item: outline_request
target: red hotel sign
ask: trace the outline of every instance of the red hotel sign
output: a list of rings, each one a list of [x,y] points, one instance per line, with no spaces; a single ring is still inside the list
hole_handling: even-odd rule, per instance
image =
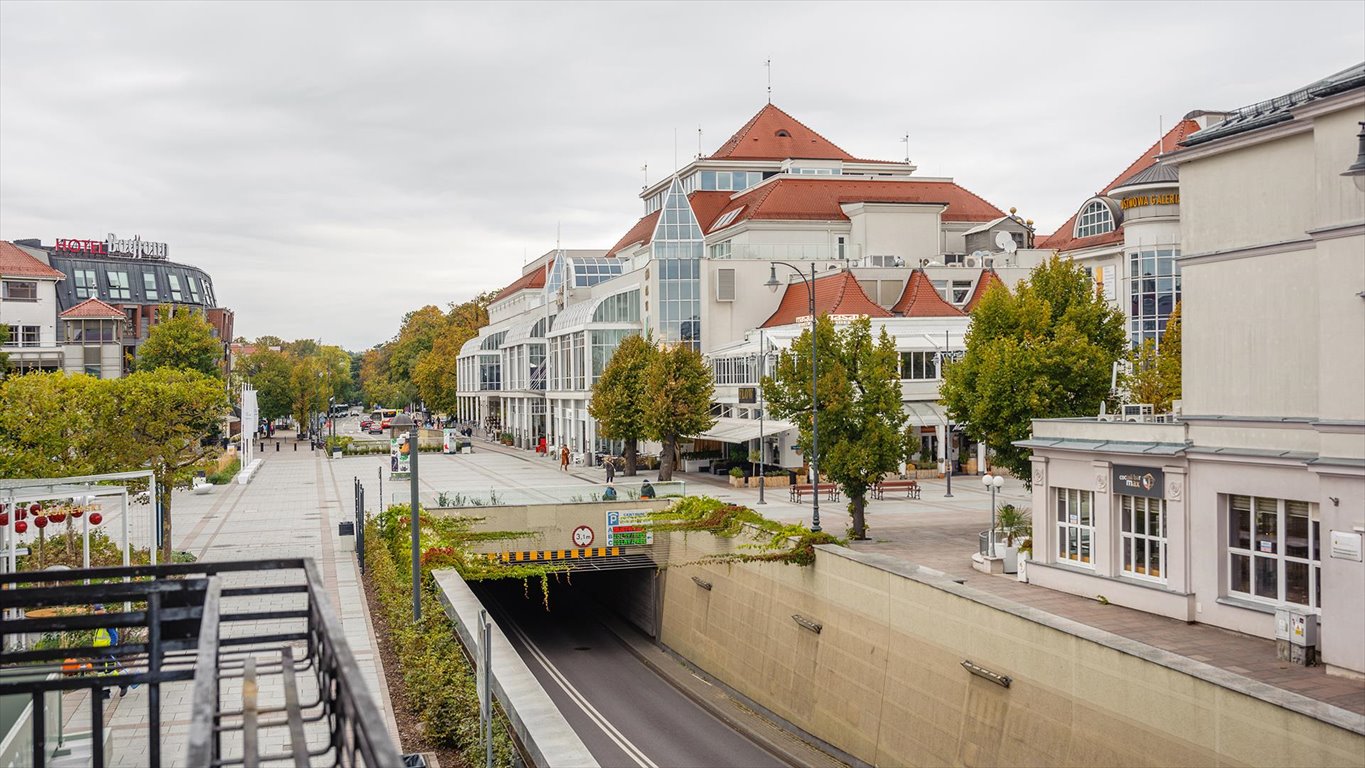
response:
[[[145,241],[138,236],[128,239],[122,239],[111,233],[105,241],[99,241],[79,239],[56,239],[54,249],[59,252],[107,256],[111,255],[137,259],[147,259],[164,260],[168,258],[168,248],[165,243]]]
[[[61,252],[100,255],[109,255],[108,246],[106,242],[101,241],[74,239],[56,239],[54,249]]]

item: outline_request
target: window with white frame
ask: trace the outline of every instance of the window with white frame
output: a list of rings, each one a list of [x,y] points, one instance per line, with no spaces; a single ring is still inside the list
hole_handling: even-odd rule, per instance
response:
[[[176,302],[183,302],[181,285],[179,276],[172,274],[168,274],[167,278],[170,291],[170,298]]]
[[[1164,499],[1119,495],[1122,570],[1123,574],[1165,581],[1167,577],[1165,569],[1167,541],[1167,525]]]
[[[937,353],[932,351],[904,351],[900,353],[901,363],[901,372],[900,379],[905,380],[934,380],[939,379]]]
[[[1075,237],[1080,238],[1111,232],[1115,230],[1115,221],[1111,210],[1107,204],[1100,200],[1093,200],[1083,209],[1076,222]]]
[[[154,301],[158,299],[158,294],[156,276],[153,272],[149,271],[143,273],[144,293],[145,300]]]
[[[729,259],[732,255],[732,241],[727,240],[713,244],[709,246],[709,254],[711,259]]]
[[[1321,607],[1321,587],[1318,506],[1310,502],[1228,494],[1225,498],[1228,529],[1228,594],[1262,601],[1294,603],[1314,608]]]
[[[6,345],[18,347],[35,347],[40,346],[40,326],[32,325],[8,325],[9,335]]]
[[[37,301],[37,281],[27,281],[5,280],[3,283],[3,298],[8,300],[27,301]]]
[[[1093,492],[1084,490],[1055,488],[1058,541],[1057,555],[1059,560],[1093,567],[1094,520],[1093,515]]]
[[[78,269],[73,271],[75,290],[76,297],[84,299],[97,295],[98,291],[95,270],[88,270]]]
[[[972,280],[953,280],[951,286],[951,303],[957,305],[961,305],[966,303],[971,296]]]
[[[128,274],[126,271],[107,270],[106,274],[110,288],[110,298],[114,300],[129,300],[131,297],[131,292]]]

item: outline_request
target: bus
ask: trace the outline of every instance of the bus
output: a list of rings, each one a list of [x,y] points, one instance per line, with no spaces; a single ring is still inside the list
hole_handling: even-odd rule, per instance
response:
[[[371,415],[370,433],[379,433],[388,430],[391,425],[391,421],[399,412],[395,409],[375,409]]]

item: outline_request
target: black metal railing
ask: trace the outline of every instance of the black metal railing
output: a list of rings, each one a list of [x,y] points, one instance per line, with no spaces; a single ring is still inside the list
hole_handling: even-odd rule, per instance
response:
[[[105,697],[113,688],[147,686],[146,763],[155,767],[163,764],[162,705],[166,686],[190,690],[191,722],[183,762],[193,766],[254,766],[266,761],[290,761],[296,766],[319,765],[384,767],[403,763],[372,694],[366,687],[340,621],[326,594],[316,565],[312,559],[279,559],[0,574],[0,696],[31,696],[29,723],[32,765],[48,766],[50,757],[47,693],[89,695],[75,704],[89,708],[91,766],[105,766]],[[286,753],[261,753],[263,731],[287,728]],[[105,645],[110,629],[120,633],[120,642]]]

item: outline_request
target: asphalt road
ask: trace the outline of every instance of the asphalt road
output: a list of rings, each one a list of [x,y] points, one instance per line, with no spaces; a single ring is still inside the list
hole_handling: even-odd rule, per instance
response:
[[[779,768],[784,763],[695,704],[636,658],[620,640],[594,618],[595,605],[574,595],[575,587],[552,585],[550,613],[545,612],[538,585],[532,584],[528,600],[521,583],[480,585],[479,594],[536,677],[600,764],[607,768]]]

